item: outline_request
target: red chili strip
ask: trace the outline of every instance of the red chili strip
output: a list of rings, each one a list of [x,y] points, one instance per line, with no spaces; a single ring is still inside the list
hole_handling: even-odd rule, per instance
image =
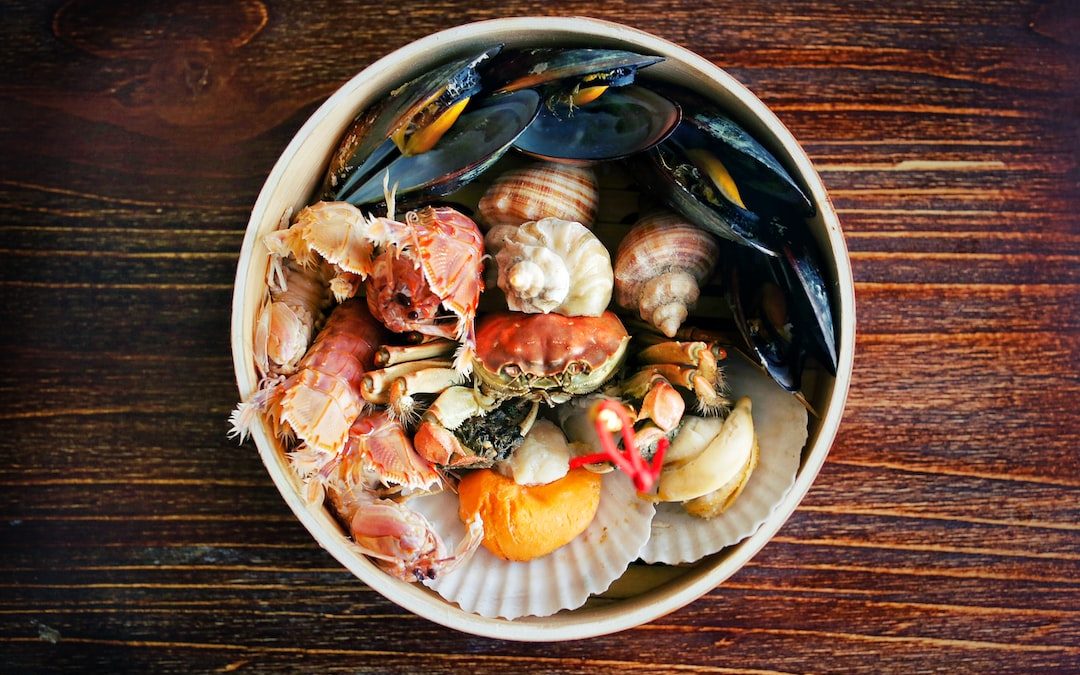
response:
[[[659,441],[651,464],[645,462],[636,445],[633,429],[633,423],[623,406],[613,401],[604,400],[598,403],[594,410],[594,422],[603,452],[590,455],[575,457],[570,460],[570,468],[577,468],[589,464],[605,461],[610,461],[631,478],[637,490],[642,492],[649,491],[658,478],[669,442],[665,437]],[[619,417],[624,449],[620,452],[600,413],[605,410],[611,410]]]

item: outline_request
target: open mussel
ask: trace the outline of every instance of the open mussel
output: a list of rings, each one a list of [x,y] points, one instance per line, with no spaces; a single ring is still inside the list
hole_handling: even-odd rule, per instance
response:
[[[478,54],[443,65],[395,89],[380,102],[358,116],[343,137],[331,160],[323,190],[323,199],[363,204],[381,200],[383,173],[393,167],[392,181],[399,183],[400,195],[419,190],[425,194],[446,194],[473,177],[496,160],[518,134],[532,121],[539,106],[539,96],[526,94],[473,101],[483,89],[478,67],[501,50],[501,45]],[[448,145],[455,145],[452,153],[445,150]],[[429,157],[437,149],[441,154]]]
[[[534,119],[540,106],[540,96],[531,90],[523,90],[514,93],[491,97],[462,115],[435,147],[419,155],[398,155],[362,183],[350,189],[339,191],[333,198],[358,205],[374,203],[383,199],[383,184],[387,174],[389,185],[397,185],[397,194],[409,200],[449,194],[477,177],[498,160]]]
[[[582,106],[598,98],[609,87],[622,87],[632,83],[638,70],[662,61],[663,57],[639,54],[621,50],[593,49],[564,49],[539,48],[507,51],[499,57],[490,72],[491,87],[498,94],[527,88],[543,90],[550,106],[561,105]]]
[[[729,244],[725,248],[727,297],[739,330],[761,364],[772,378],[788,391],[798,391],[806,356],[811,353],[831,375],[836,373],[837,355],[834,324],[825,282],[811,244],[797,238],[794,243],[783,243],[780,256],[769,256]]]
[[[574,164],[585,164],[622,158],[651,148],[668,136],[682,118],[679,107],[653,91],[631,86],[638,70],[662,61],[662,57],[617,50],[593,49],[528,49],[508,52],[496,59],[486,76],[495,92],[500,93],[531,89],[539,91],[545,102],[535,121],[515,142],[514,147],[525,154],[551,161]]]
[[[684,111],[682,122],[670,137],[650,152],[638,158],[634,168],[643,184],[660,186],[668,203],[700,226],[728,239],[753,247],[769,255],[778,256],[785,240],[783,223],[813,215],[813,205],[805,193],[774,156],[741,127],[722,113],[716,105],[696,94],[681,88],[662,84],[649,84],[652,88],[680,104]]]

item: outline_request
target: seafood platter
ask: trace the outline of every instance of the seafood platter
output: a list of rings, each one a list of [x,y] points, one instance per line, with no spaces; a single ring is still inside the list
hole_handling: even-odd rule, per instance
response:
[[[504,20],[449,31],[457,45],[394,69],[379,63],[369,97],[346,110],[332,98],[336,127],[318,112],[286,154],[323,156],[284,168],[301,177],[288,198],[273,174],[255,209],[238,275],[234,342],[242,399],[230,419],[234,437],[253,435],[283,494],[319,540],[377,590],[429,618],[471,632],[528,639],[583,637],[640,623],[686,603],[720,581],[716,572],[766,529],[776,530],[809,485],[835,431],[851,364],[850,276],[835,219],[813,172],[802,169],[752,117],[680,71],[695,56],[651,36],[603,22],[576,20],[542,40]],[[590,614],[601,623],[575,634],[573,614]],[[528,635],[494,629],[528,623]]]

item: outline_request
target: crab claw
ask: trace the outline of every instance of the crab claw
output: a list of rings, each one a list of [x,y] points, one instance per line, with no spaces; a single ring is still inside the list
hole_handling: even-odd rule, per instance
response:
[[[635,422],[650,420],[664,432],[670,431],[678,425],[685,411],[685,402],[681,394],[662,375],[648,371],[642,371],[629,380],[624,388],[624,392],[633,397],[643,399]]]

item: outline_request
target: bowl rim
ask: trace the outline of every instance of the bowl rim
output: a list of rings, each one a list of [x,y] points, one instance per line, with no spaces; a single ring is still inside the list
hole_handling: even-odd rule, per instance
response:
[[[856,324],[854,286],[850,261],[837,214],[812,163],[795,138],[771,110],[734,77],[696,53],[650,33],[613,22],[585,17],[539,17],[523,16],[466,23],[418,39],[380,58],[339,87],[304,123],[281,154],[260,191],[247,225],[237,268],[232,302],[231,337],[234,370],[240,394],[246,398],[257,386],[253,365],[245,357],[245,301],[259,225],[266,219],[269,203],[304,143],[335,108],[370,81],[389,72],[402,72],[447,48],[484,39],[492,43],[502,41],[500,35],[517,32],[570,34],[580,37],[596,37],[667,56],[697,72],[735,97],[768,129],[811,192],[833,254],[831,258],[837,282],[839,344],[837,376],[804,459],[794,485],[759,529],[706,569],[697,569],[645,593],[604,607],[564,611],[548,617],[510,620],[482,617],[462,610],[426,589],[391,578],[364,557],[355,553],[340,532],[331,532],[304,503],[289,477],[280,471],[275,461],[277,450],[262,424],[257,424],[252,434],[265,467],[291,510],[321,546],[372,589],[407,610],[446,627],[483,637],[521,641],[554,641],[582,639],[621,631],[655,620],[688,604],[714,589],[748,562],[776,533],[798,506],[822,467],[836,435],[847,398],[853,366]]]

